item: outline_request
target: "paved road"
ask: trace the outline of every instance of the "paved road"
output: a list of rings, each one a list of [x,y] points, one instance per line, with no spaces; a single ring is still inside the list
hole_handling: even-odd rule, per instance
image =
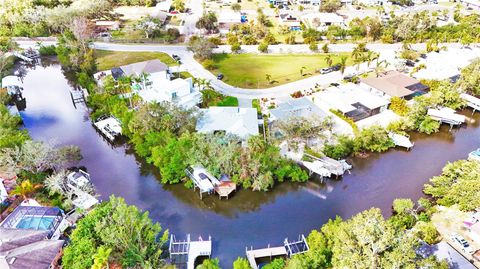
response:
[[[115,51],[153,51],[164,52],[171,55],[174,54],[180,56],[182,63],[180,70],[190,72],[194,77],[206,79],[210,81],[213,88],[226,95],[244,99],[273,98],[279,98],[288,96],[292,93],[301,90],[305,90],[313,88],[317,85],[327,85],[341,80],[342,76],[339,71],[323,75],[316,75],[300,80],[281,85],[276,86],[266,89],[248,89],[231,86],[219,80],[194,59],[192,52],[188,51],[187,47],[183,45],[129,45],[98,42],[94,44],[95,48],[99,49]],[[371,50],[385,54],[393,55],[395,51],[401,50],[402,44],[368,44],[367,47]],[[305,49],[306,45],[276,45],[269,48],[274,52],[281,52],[302,53]],[[357,44],[332,44],[329,49],[333,52],[351,51]],[[37,45],[35,41],[16,41],[23,47],[28,47]],[[257,46],[242,46],[242,50],[249,52],[256,51]],[[412,49],[421,50],[425,48],[425,44],[413,44]],[[354,67],[348,67],[345,73],[348,74],[356,71]],[[461,47],[461,44],[450,44],[446,44],[450,48]],[[222,46],[216,50],[229,50],[228,46]],[[54,44],[54,42],[45,42],[46,45],[50,44]],[[363,69],[368,68],[364,65],[359,68]]]

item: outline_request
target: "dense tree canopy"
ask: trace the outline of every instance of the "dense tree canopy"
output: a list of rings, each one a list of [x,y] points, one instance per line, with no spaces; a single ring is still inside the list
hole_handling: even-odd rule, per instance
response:
[[[64,249],[63,263],[64,267],[74,269],[86,269],[91,268],[98,259],[99,256],[105,256],[105,252],[109,253],[107,260],[111,264],[118,264],[126,268],[147,268],[154,269],[162,267],[162,246],[168,239],[168,231],[163,232],[159,224],[152,222],[148,215],[148,212],[142,212],[136,207],[127,205],[122,198],[112,196],[109,201],[98,206],[85,217],[78,222],[76,227],[71,236],[71,244]]]

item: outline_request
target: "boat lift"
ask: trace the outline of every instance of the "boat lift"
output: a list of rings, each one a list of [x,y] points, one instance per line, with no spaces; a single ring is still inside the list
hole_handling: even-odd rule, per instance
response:
[[[308,251],[309,247],[306,239],[303,234],[299,236],[298,240],[294,241],[290,241],[286,238],[283,246],[273,247],[269,244],[267,248],[260,249],[246,248],[246,253],[247,259],[251,267],[255,269],[259,269],[259,265],[257,263],[257,259],[268,258],[272,260],[276,257],[291,257],[295,255],[304,253]]]
[[[471,95],[465,93],[462,93],[461,95],[460,93],[460,97],[467,102],[467,106],[473,109],[473,113],[472,114],[476,112],[476,111],[480,111],[480,99]]]
[[[110,142],[114,142],[116,138],[120,136],[122,134],[122,130],[121,123],[118,119],[112,116],[108,117],[106,116],[102,116],[93,124]]]
[[[32,63],[34,60],[35,59],[26,56],[18,52],[13,52],[13,55],[26,62]]]
[[[203,167],[199,166],[188,168],[185,171],[186,175],[191,179],[194,185],[194,191],[197,187],[199,190],[201,200],[203,197],[203,193],[211,194],[211,193],[215,192],[219,195],[220,199],[224,197],[228,198],[231,193],[236,190],[236,184],[228,179],[220,181],[216,177],[211,174]]]
[[[337,160],[327,157],[323,157],[319,158],[309,154],[305,154],[303,155],[313,160],[313,162],[309,161],[303,161],[301,162],[309,171],[310,176],[314,173],[319,175],[323,178],[330,177],[334,174],[337,178],[342,175],[346,172],[350,172],[352,165],[348,164],[345,160]]]
[[[466,119],[464,115],[457,114],[456,115],[455,110],[445,107],[444,107],[440,109],[434,109],[432,108],[428,109],[427,114],[429,116],[433,119],[438,121],[441,123],[445,123],[450,125],[450,130],[454,126],[458,126],[464,123]]]
[[[187,269],[195,269],[195,262],[197,258],[202,256],[206,257],[210,257],[212,252],[212,243],[210,235],[207,240],[203,240],[200,236],[198,241],[191,241],[190,234],[187,234],[187,240],[177,240],[173,233],[170,237],[169,247],[170,261],[174,264],[179,268],[185,268],[185,264]]]

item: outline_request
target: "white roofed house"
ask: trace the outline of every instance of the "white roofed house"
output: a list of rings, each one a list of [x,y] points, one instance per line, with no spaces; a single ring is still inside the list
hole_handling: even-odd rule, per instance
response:
[[[301,30],[301,23],[299,19],[296,15],[291,13],[292,12],[286,12],[288,13],[284,13],[280,14],[278,19],[279,21],[279,25],[285,26],[288,27],[289,30],[293,31],[297,31]]]
[[[253,108],[225,107],[210,107],[206,109],[200,109],[202,115],[197,122],[196,130],[201,133],[209,133],[224,132],[228,134],[235,135],[243,139],[247,139],[250,136],[259,134],[259,128],[257,116],[257,110]]]
[[[234,11],[227,9],[229,10],[224,10],[219,13],[218,16],[218,24],[220,32],[220,33],[224,34],[228,33],[232,25],[241,24],[242,22],[242,14],[239,12]]]
[[[342,28],[346,28],[346,24],[344,18],[334,13],[316,12],[314,13],[310,13],[306,14],[301,17],[302,22],[308,27],[321,31],[325,30],[330,26],[338,26]]]

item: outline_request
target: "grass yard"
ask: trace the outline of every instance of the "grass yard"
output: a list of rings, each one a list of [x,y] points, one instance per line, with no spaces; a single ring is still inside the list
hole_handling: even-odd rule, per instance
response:
[[[97,60],[98,70],[108,70],[114,67],[125,65],[148,60],[158,59],[169,66],[173,66],[178,65],[176,61],[167,54],[160,52],[138,52],[116,51],[96,50],[95,55]]]
[[[234,86],[246,88],[266,88],[302,79],[317,74],[317,70],[328,66],[325,59],[327,54],[320,53],[318,54],[300,54],[278,55],[235,54],[218,54],[213,57],[215,64],[214,74],[222,73],[224,77],[223,81]],[[330,54],[334,64],[338,63],[342,55],[348,56],[349,53],[334,53]],[[352,65],[352,61],[349,59],[346,65]],[[267,78],[267,73],[270,77],[270,82]]]

